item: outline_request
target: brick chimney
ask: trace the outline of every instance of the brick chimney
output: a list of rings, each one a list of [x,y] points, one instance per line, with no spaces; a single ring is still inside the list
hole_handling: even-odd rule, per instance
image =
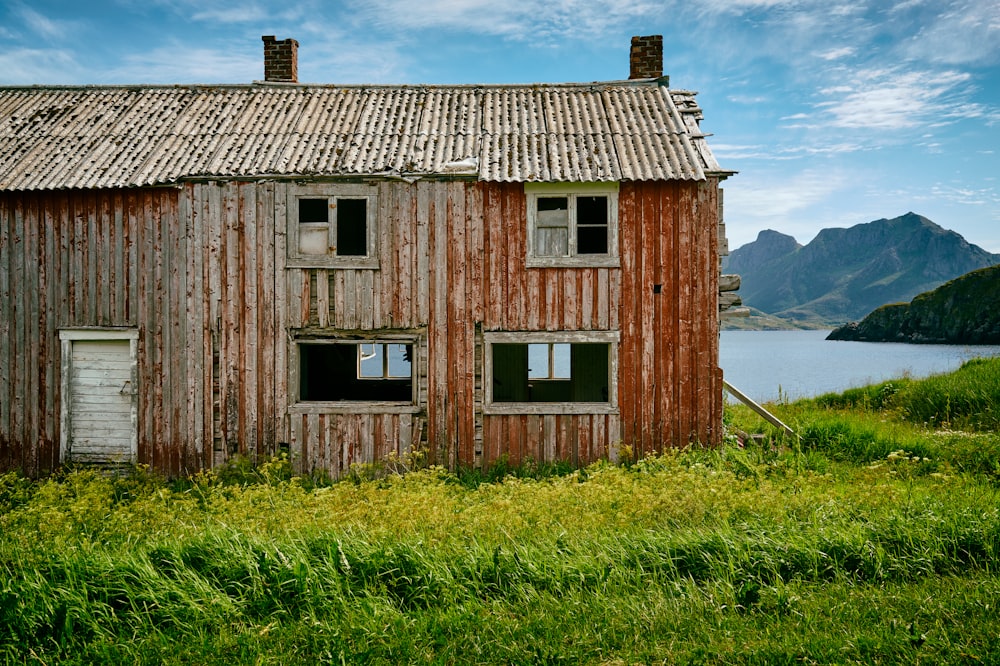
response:
[[[291,38],[279,41],[273,36],[261,36],[264,43],[264,80],[270,82],[278,82],[297,83],[297,53],[299,44],[296,40]]]
[[[663,40],[662,35],[654,35],[650,36],[633,36],[631,40],[630,65],[630,72],[629,79],[661,78],[663,74]]]

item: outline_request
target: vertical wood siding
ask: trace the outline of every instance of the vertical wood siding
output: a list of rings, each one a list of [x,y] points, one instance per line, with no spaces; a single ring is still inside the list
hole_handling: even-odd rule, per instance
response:
[[[7,193],[0,195],[0,395],[0,466],[33,474],[50,473],[59,463],[59,419],[61,400],[59,330],[64,328],[123,327],[139,329],[138,460],[175,475],[202,467],[199,451],[206,438],[202,419],[189,408],[189,396],[201,394],[207,377],[201,360],[189,350],[196,349],[204,333],[198,308],[187,300],[199,287],[189,283],[192,267],[202,257],[189,249],[203,247],[186,215],[181,215],[177,189],[151,189],[103,192]]]
[[[0,468],[43,474],[58,466],[60,389],[58,329],[85,327],[128,327],[139,329],[139,461],[169,474],[182,474],[223,462],[234,455],[268,456],[288,442],[301,469],[340,475],[354,462],[371,462],[426,442],[434,461],[451,466],[491,465],[503,455],[512,462],[565,460],[578,465],[615,454],[620,443],[632,446],[639,455],[695,440],[715,444],[721,422],[721,374],[717,367],[717,183],[622,183],[619,196],[620,268],[526,268],[526,202],[523,185],[424,180],[413,183],[386,180],[377,183],[379,269],[285,269],[288,185],[280,183],[193,183],[174,188],[115,191],[0,194]],[[483,414],[482,331],[620,330],[617,415]],[[419,333],[419,405],[413,414],[303,414],[288,409],[290,340],[304,328],[313,332],[394,330]]]

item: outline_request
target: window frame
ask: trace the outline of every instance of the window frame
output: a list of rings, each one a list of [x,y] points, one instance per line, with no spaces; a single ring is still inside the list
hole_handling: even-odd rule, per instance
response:
[[[620,338],[620,331],[602,330],[598,331],[496,331],[483,333],[483,413],[488,414],[618,414],[618,354]],[[608,344],[608,402],[494,402],[493,397],[493,344],[556,344],[560,343],[577,344]]]
[[[363,183],[319,183],[289,187],[286,207],[287,227],[287,239],[286,268],[379,268],[378,245],[377,186]],[[306,254],[300,251],[299,199],[327,199],[329,210],[328,223],[328,248],[336,245],[338,219],[336,206],[330,207],[331,200],[342,199],[366,200],[366,255]]]
[[[593,183],[525,183],[527,215],[526,266],[530,268],[559,267],[618,267],[620,263],[618,248],[619,225],[618,214],[618,204],[619,186],[617,182],[597,182]],[[538,223],[538,198],[566,197],[568,208],[568,243],[570,254],[566,256],[536,256],[535,248]],[[577,249],[578,229],[576,200],[577,196],[606,196],[608,200],[608,254],[578,254]]]
[[[387,334],[374,337],[344,337],[332,335],[294,337],[290,341],[289,361],[288,412],[294,414],[407,413],[418,413],[422,410],[419,404],[420,392],[420,335],[406,335]],[[335,344],[360,346],[361,344],[402,344],[411,346],[411,396],[409,400],[333,400],[325,401],[315,400],[307,401],[301,399],[301,384],[300,369],[302,345],[314,345]],[[360,378],[360,360],[355,368],[357,382],[372,382],[385,381],[385,378]]]

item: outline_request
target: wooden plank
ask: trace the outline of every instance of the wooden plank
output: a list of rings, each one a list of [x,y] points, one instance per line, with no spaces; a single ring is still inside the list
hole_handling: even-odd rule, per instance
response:
[[[20,197],[20,194],[0,193],[0,235],[0,440],[3,444],[0,448],[0,466],[6,470],[19,468],[18,462],[20,445],[12,436],[11,425],[11,405],[13,398],[13,386],[12,367],[13,363],[12,344],[13,329],[16,324],[12,307],[13,295],[11,291],[12,255],[12,239],[18,237],[18,230],[15,226],[16,218],[13,208],[14,197]]]
[[[257,236],[259,222],[256,183],[240,183],[239,187],[239,227],[242,239],[240,261],[241,287],[238,295],[242,308],[242,332],[239,352],[241,371],[240,404],[241,438],[246,451],[252,460],[263,461],[266,456],[260,441],[260,421],[258,412],[260,375],[259,342],[259,312],[258,308],[259,284],[258,263],[260,258]]]
[[[484,191],[484,251],[486,263],[483,294],[483,325],[486,330],[496,330],[503,327],[503,315],[506,298],[506,280],[505,265],[507,248],[506,243],[505,225],[499,214],[500,193],[498,184],[482,184]]]
[[[240,415],[240,337],[243,324],[241,313],[241,304],[237,297],[240,292],[240,234],[238,213],[239,205],[236,184],[222,184],[221,222],[224,245],[220,254],[223,262],[220,274],[222,281],[220,365],[220,383],[223,435],[228,451],[246,454]]]
[[[636,392],[637,384],[639,333],[637,321],[638,301],[635,294],[637,287],[638,226],[642,223],[638,216],[636,190],[637,184],[632,183],[622,186],[619,197],[619,236],[621,257],[620,304],[621,339],[619,357],[619,406],[625,444],[634,447],[638,445],[638,430]]]
[[[255,360],[258,370],[257,380],[254,386],[255,396],[258,445],[265,455],[272,456],[278,453],[276,434],[277,430],[274,383],[278,371],[274,363],[276,338],[275,325],[274,293],[276,279],[274,259],[274,213],[273,183],[256,184],[256,196],[257,210],[256,214],[257,238],[255,267],[257,275],[256,308],[257,319],[256,324],[258,338],[255,350]]]

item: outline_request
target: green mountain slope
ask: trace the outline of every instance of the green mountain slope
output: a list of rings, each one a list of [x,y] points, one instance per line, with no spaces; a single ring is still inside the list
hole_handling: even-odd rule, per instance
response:
[[[833,331],[827,339],[834,340],[883,341],[921,343],[1000,344],[1000,265],[971,272],[947,283],[934,290],[918,295],[909,303],[885,305],[873,311],[860,322],[848,324]]]
[[[794,322],[835,325],[860,318],[885,303],[907,301],[967,272],[1000,263],[1000,257],[969,243],[957,233],[944,229],[923,216],[908,213],[893,219],[882,219],[848,228],[823,229],[808,245],[800,246],[792,237],[772,231],[761,232],[757,240],[734,251],[724,264],[724,272],[741,274],[742,279],[740,295],[745,305]]]

